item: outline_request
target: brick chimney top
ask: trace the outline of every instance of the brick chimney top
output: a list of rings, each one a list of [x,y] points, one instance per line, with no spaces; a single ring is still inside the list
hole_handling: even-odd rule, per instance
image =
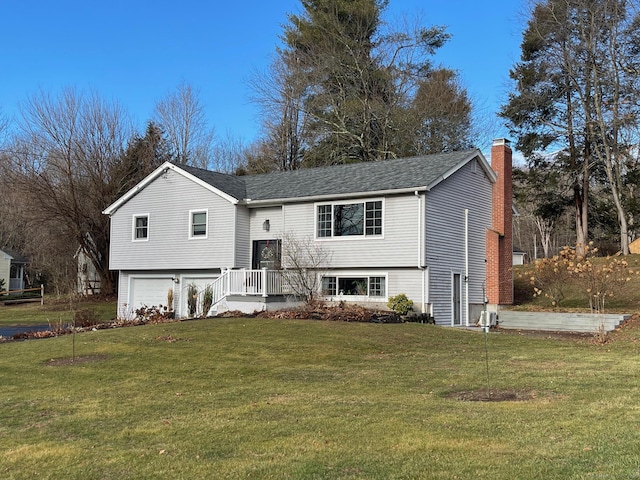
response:
[[[510,147],[510,140],[503,138],[493,139],[493,146],[503,146]]]

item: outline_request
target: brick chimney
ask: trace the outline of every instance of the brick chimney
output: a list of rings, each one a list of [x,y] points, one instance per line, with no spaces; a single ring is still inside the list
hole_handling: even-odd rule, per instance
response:
[[[491,230],[487,231],[487,297],[490,304],[513,304],[512,253],[513,249],[512,226],[512,151],[509,145],[509,141],[505,139],[495,139],[491,151],[491,166],[497,175],[497,180],[493,187],[493,225]]]

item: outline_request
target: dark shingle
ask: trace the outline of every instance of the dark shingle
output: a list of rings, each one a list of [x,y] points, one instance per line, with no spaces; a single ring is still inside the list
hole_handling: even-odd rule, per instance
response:
[[[188,166],[179,166],[183,169],[207,183],[239,200],[268,200],[340,195],[363,192],[371,192],[422,187],[426,187],[463,162],[480,153],[477,149],[465,151],[407,158],[304,169],[293,171],[244,176],[237,176],[219,173]]]
[[[452,169],[478,152],[474,150],[443,154],[370,162],[315,168],[286,172],[277,172],[246,177],[247,199],[256,200],[299,198],[330,195],[341,195],[360,192],[369,192],[411,188],[427,186]]]
[[[246,198],[246,191],[244,177],[243,177],[215,172],[191,166],[181,165],[179,167],[203,181],[229,195],[239,200],[242,200]]]

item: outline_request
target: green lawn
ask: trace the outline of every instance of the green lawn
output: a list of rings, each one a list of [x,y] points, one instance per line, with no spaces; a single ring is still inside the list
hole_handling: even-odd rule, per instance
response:
[[[488,337],[490,388],[533,393],[529,401],[471,402],[449,397],[451,393],[486,387],[485,334],[421,324],[369,324],[253,319],[213,319],[97,331],[75,335],[77,360],[71,365],[73,336],[0,344],[0,479],[242,478],[247,479],[551,479],[640,478],[640,329],[631,326],[613,335],[613,340],[601,347],[582,341],[492,333]]]
[[[84,299],[79,302],[72,304],[68,301],[56,299],[45,296],[44,305],[41,306],[39,302],[10,305],[4,305],[0,304],[0,326],[27,325],[66,323],[70,323],[73,319],[73,311],[86,310],[92,311],[98,321],[110,321],[116,318],[117,303],[115,300],[111,301],[105,301],[101,299]]]

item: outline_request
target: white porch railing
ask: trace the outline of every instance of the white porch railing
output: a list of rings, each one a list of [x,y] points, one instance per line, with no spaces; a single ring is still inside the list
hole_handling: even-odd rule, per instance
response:
[[[243,269],[239,270],[223,269],[221,276],[216,279],[211,285],[213,289],[213,305],[215,305],[230,295],[246,295],[267,297],[270,295],[279,295],[284,294],[282,272],[278,270],[257,269]]]

